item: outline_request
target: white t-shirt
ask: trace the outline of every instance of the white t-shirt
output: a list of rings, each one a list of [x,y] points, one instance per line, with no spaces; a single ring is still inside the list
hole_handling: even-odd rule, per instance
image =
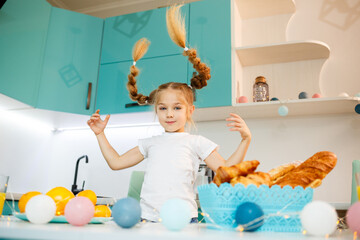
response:
[[[139,140],[139,148],[144,157],[147,161],[143,185],[141,192],[141,198],[140,203],[142,211],[142,218],[152,221],[158,222],[161,207],[168,199],[175,198],[180,198],[188,202],[191,209],[191,217],[197,217],[198,213],[195,199],[194,186],[200,162],[207,158],[218,146],[216,144],[204,137],[183,132],[179,133],[166,133],[161,135]]]

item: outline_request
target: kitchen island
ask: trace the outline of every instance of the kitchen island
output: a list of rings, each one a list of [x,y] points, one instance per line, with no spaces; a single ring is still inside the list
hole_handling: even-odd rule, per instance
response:
[[[221,231],[207,228],[205,224],[190,224],[180,232],[173,232],[168,230],[160,223],[140,223],[129,229],[124,229],[118,226],[112,220],[103,224],[90,224],[80,227],[76,227],[69,224],[52,223],[43,225],[34,224],[20,220],[12,216],[4,216],[0,218],[0,239],[52,239],[50,240],[77,239],[95,240],[104,239],[120,239],[143,240],[147,240],[192,239],[197,240],[201,239],[212,240],[223,240],[246,239],[264,240],[271,239],[277,240],[305,239],[311,240],[318,239],[359,239],[349,230],[338,230],[332,235],[328,237],[314,237],[298,233],[255,232]]]

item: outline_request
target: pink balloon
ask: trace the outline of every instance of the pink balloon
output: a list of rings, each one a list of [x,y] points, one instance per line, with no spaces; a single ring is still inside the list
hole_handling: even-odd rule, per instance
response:
[[[311,97],[314,98],[321,98],[323,96],[321,94],[317,93],[316,93]]]
[[[65,214],[64,214],[67,221],[71,224],[75,226],[82,226],[90,222],[95,213],[95,209],[94,205],[91,201],[91,200],[86,197],[81,196],[77,196],[69,201],[66,205],[65,208]]]
[[[348,210],[346,216],[346,221],[348,226],[351,230],[355,232],[356,230],[359,234],[360,230],[360,202],[355,202]]]
[[[247,97],[245,96],[241,96],[237,99],[237,103],[247,103],[248,101]]]

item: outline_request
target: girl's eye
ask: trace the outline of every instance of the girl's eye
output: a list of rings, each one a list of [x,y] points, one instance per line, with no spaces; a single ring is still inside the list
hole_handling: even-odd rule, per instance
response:
[[[159,110],[166,110],[166,108],[164,107],[160,107]]]
[[[181,110],[181,107],[176,107],[173,109],[177,110]]]

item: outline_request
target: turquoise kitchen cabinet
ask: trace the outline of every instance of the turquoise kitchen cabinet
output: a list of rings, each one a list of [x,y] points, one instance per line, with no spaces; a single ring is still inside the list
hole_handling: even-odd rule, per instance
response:
[[[8,0],[0,11],[0,61],[0,92],[37,108],[67,112],[85,114],[93,112],[95,101],[101,46],[103,24],[104,20],[90,16],[53,7],[44,0],[29,1],[25,0]],[[88,99],[89,82],[92,86],[92,91]],[[86,106],[89,98],[89,105],[87,110]]]
[[[203,62],[209,65],[211,69],[211,78],[205,88],[197,91],[197,96],[196,107],[208,107],[231,106],[232,87],[231,72],[231,6],[231,0],[225,0],[219,1],[217,0],[204,0],[190,3],[190,16],[189,39],[190,47],[195,47],[198,51],[199,56]],[[193,71],[192,65],[189,64],[188,78],[191,79]]]
[[[101,60],[101,64],[132,60],[132,49],[135,42],[141,38],[146,37],[151,43],[150,47],[145,57],[152,57],[169,55],[181,53],[181,49],[173,43],[168,34],[166,24],[166,8],[157,9],[118,16],[105,19],[102,50]],[[188,27],[189,17],[189,4],[183,6],[181,10],[186,18],[185,17],[186,24]]]
[[[74,113],[85,114],[89,114],[94,111],[101,45],[103,24],[103,19],[98,18],[54,7],[51,12],[47,41],[45,49],[41,83],[40,83],[37,107],[42,109],[46,109]]]
[[[0,11],[0,93],[4,94],[32,106],[36,105],[38,93],[38,89],[42,72],[42,65],[48,27],[51,10],[51,6],[46,1],[38,0],[31,1],[25,0],[8,0],[4,5]]]
[[[97,94],[96,109],[100,109],[102,114],[126,113],[152,110],[150,106],[131,106],[135,104],[130,98],[126,86],[128,79],[127,77],[130,71],[132,61],[125,61],[119,63],[105,64],[101,65],[99,76]],[[138,61],[136,66],[140,69],[140,73],[137,78],[138,88],[138,92],[147,95],[153,90],[157,88],[160,84],[172,81],[177,82],[187,82],[187,58],[178,53],[177,55],[149,58],[145,58]],[[130,106],[126,107],[128,103]]]

